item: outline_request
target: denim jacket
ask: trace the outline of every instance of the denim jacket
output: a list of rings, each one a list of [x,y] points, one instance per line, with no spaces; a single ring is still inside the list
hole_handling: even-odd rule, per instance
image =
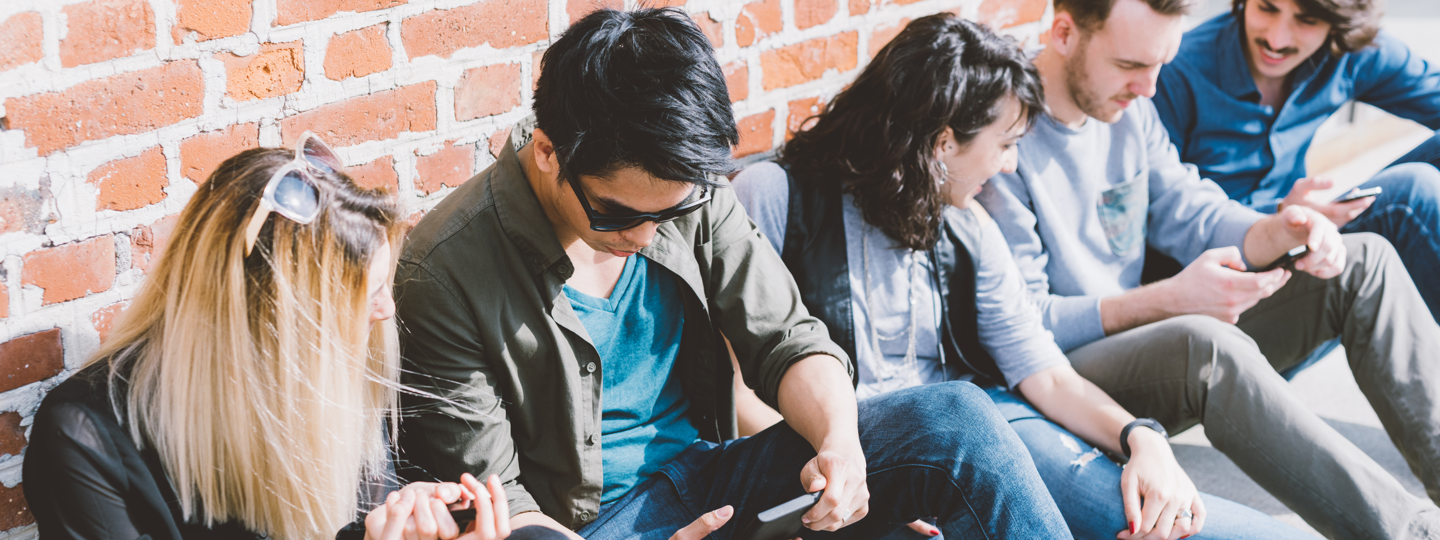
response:
[[[537,510],[574,529],[597,518],[603,484],[600,437],[603,362],[561,289],[574,270],[523,172],[516,151],[529,142],[534,122],[528,119],[515,126],[497,162],[462,185],[423,218],[409,236],[399,261],[395,285],[405,371],[401,381],[418,392],[404,394],[400,449],[401,474],[408,480],[456,480],[466,471],[482,479],[496,473],[506,486],[512,514]],[[677,276],[682,284],[685,324],[676,365],[694,423],[703,439],[717,441],[737,436],[731,367],[722,333],[732,344],[746,383],[773,408],[782,376],[791,364],[816,353],[835,357],[853,373],[849,357],[831,340],[825,326],[805,310],[795,283],[778,255],[754,227],[730,189],[717,189],[705,208],[659,227],[653,243],[639,253]]]

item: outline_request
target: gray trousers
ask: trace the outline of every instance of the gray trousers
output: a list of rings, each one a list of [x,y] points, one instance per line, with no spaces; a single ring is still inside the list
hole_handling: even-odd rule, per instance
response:
[[[1433,500],[1440,500],[1440,330],[1392,246],[1380,236],[1365,233],[1344,235],[1349,257],[1343,274],[1325,281],[1297,271],[1284,287],[1243,314],[1237,326],[1200,314],[1177,317],[1113,335],[1067,353],[1077,372],[1105,390],[1132,414],[1158,419],[1172,434],[1202,423],[1209,441],[1259,484],[1329,539],[1385,539],[1440,538],[1440,510],[1432,501],[1410,495],[1396,479],[1304,405],[1277,371],[1297,364],[1321,343],[1341,335],[1352,372],[1388,433]]]

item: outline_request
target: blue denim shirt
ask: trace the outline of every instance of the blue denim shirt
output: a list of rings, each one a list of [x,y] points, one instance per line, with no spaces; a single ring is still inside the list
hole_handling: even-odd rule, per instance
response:
[[[1352,53],[1333,55],[1325,47],[1295,69],[1291,94],[1279,110],[1259,104],[1260,95],[1249,70],[1243,47],[1243,27],[1232,14],[1221,15],[1186,33],[1176,59],[1161,70],[1154,103],[1183,161],[1197,165],[1202,175],[1215,181],[1234,199],[1263,212],[1271,213],[1297,180],[1306,176],[1305,157],[1315,132],[1327,118],[1349,100],[1365,102],[1433,129],[1440,129],[1440,66],[1427,62],[1394,37],[1381,32],[1372,46]]]

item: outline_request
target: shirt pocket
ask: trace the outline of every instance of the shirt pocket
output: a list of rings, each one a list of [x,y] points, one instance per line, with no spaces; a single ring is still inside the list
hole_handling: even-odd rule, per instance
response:
[[[1148,211],[1148,172],[1143,170],[1129,181],[1115,186],[1101,193],[1097,204],[1099,217],[1107,240],[1113,254],[1117,256],[1126,256],[1134,253],[1143,246],[1146,235],[1146,218]]]

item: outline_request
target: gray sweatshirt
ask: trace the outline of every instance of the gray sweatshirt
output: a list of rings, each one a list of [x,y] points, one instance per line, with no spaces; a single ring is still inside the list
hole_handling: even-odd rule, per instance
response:
[[[1099,301],[1140,285],[1146,243],[1187,265],[1207,249],[1242,245],[1247,230],[1264,215],[1231,200],[1217,184],[1199,176],[1195,166],[1182,163],[1149,99],[1137,99],[1114,125],[1090,118],[1080,129],[1070,129],[1044,114],[1019,144],[1018,171],[995,176],[977,198],[1000,226],[1033,297],[1043,310],[1045,323],[1066,352],[1104,337]]]
[[[856,358],[860,379],[856,397],[863,398],[911,386],[965,378],[954,364],[943,372],[938,355],[939,295],[928,278],[931,266],[927,253],[902,249],[882,231],[866,223],[849,194],[843,195],[843,217],[856,342]],[[991,220],[982,219],[980,254],[976,254],[978,331],[981,344],[991,354],[1011,389],[1034,373],[1069,363],[1041,321],[1041,314],[1028,299],[1024,281],[1009,254],[1002,235]],[[789,186],[784,170],[770,161],[746,167],[732,182],[738,199],[777,252],[781,251],[788,218]],[[917,362],[912,372],[904,365],[910,309],[917,309]],[[916,282],[917,293],[914,305],[909,305],[910,287],[909,258],[915,255],[919,268],[927,278]],[[869,245],[872,298],[865,289],[865,243]],[[883,339],[871,340],[872,333],[878,331]],[[970,211],[947,207],[946,212]],[[879,355],[873,350],[875,341],[879,342]]]

